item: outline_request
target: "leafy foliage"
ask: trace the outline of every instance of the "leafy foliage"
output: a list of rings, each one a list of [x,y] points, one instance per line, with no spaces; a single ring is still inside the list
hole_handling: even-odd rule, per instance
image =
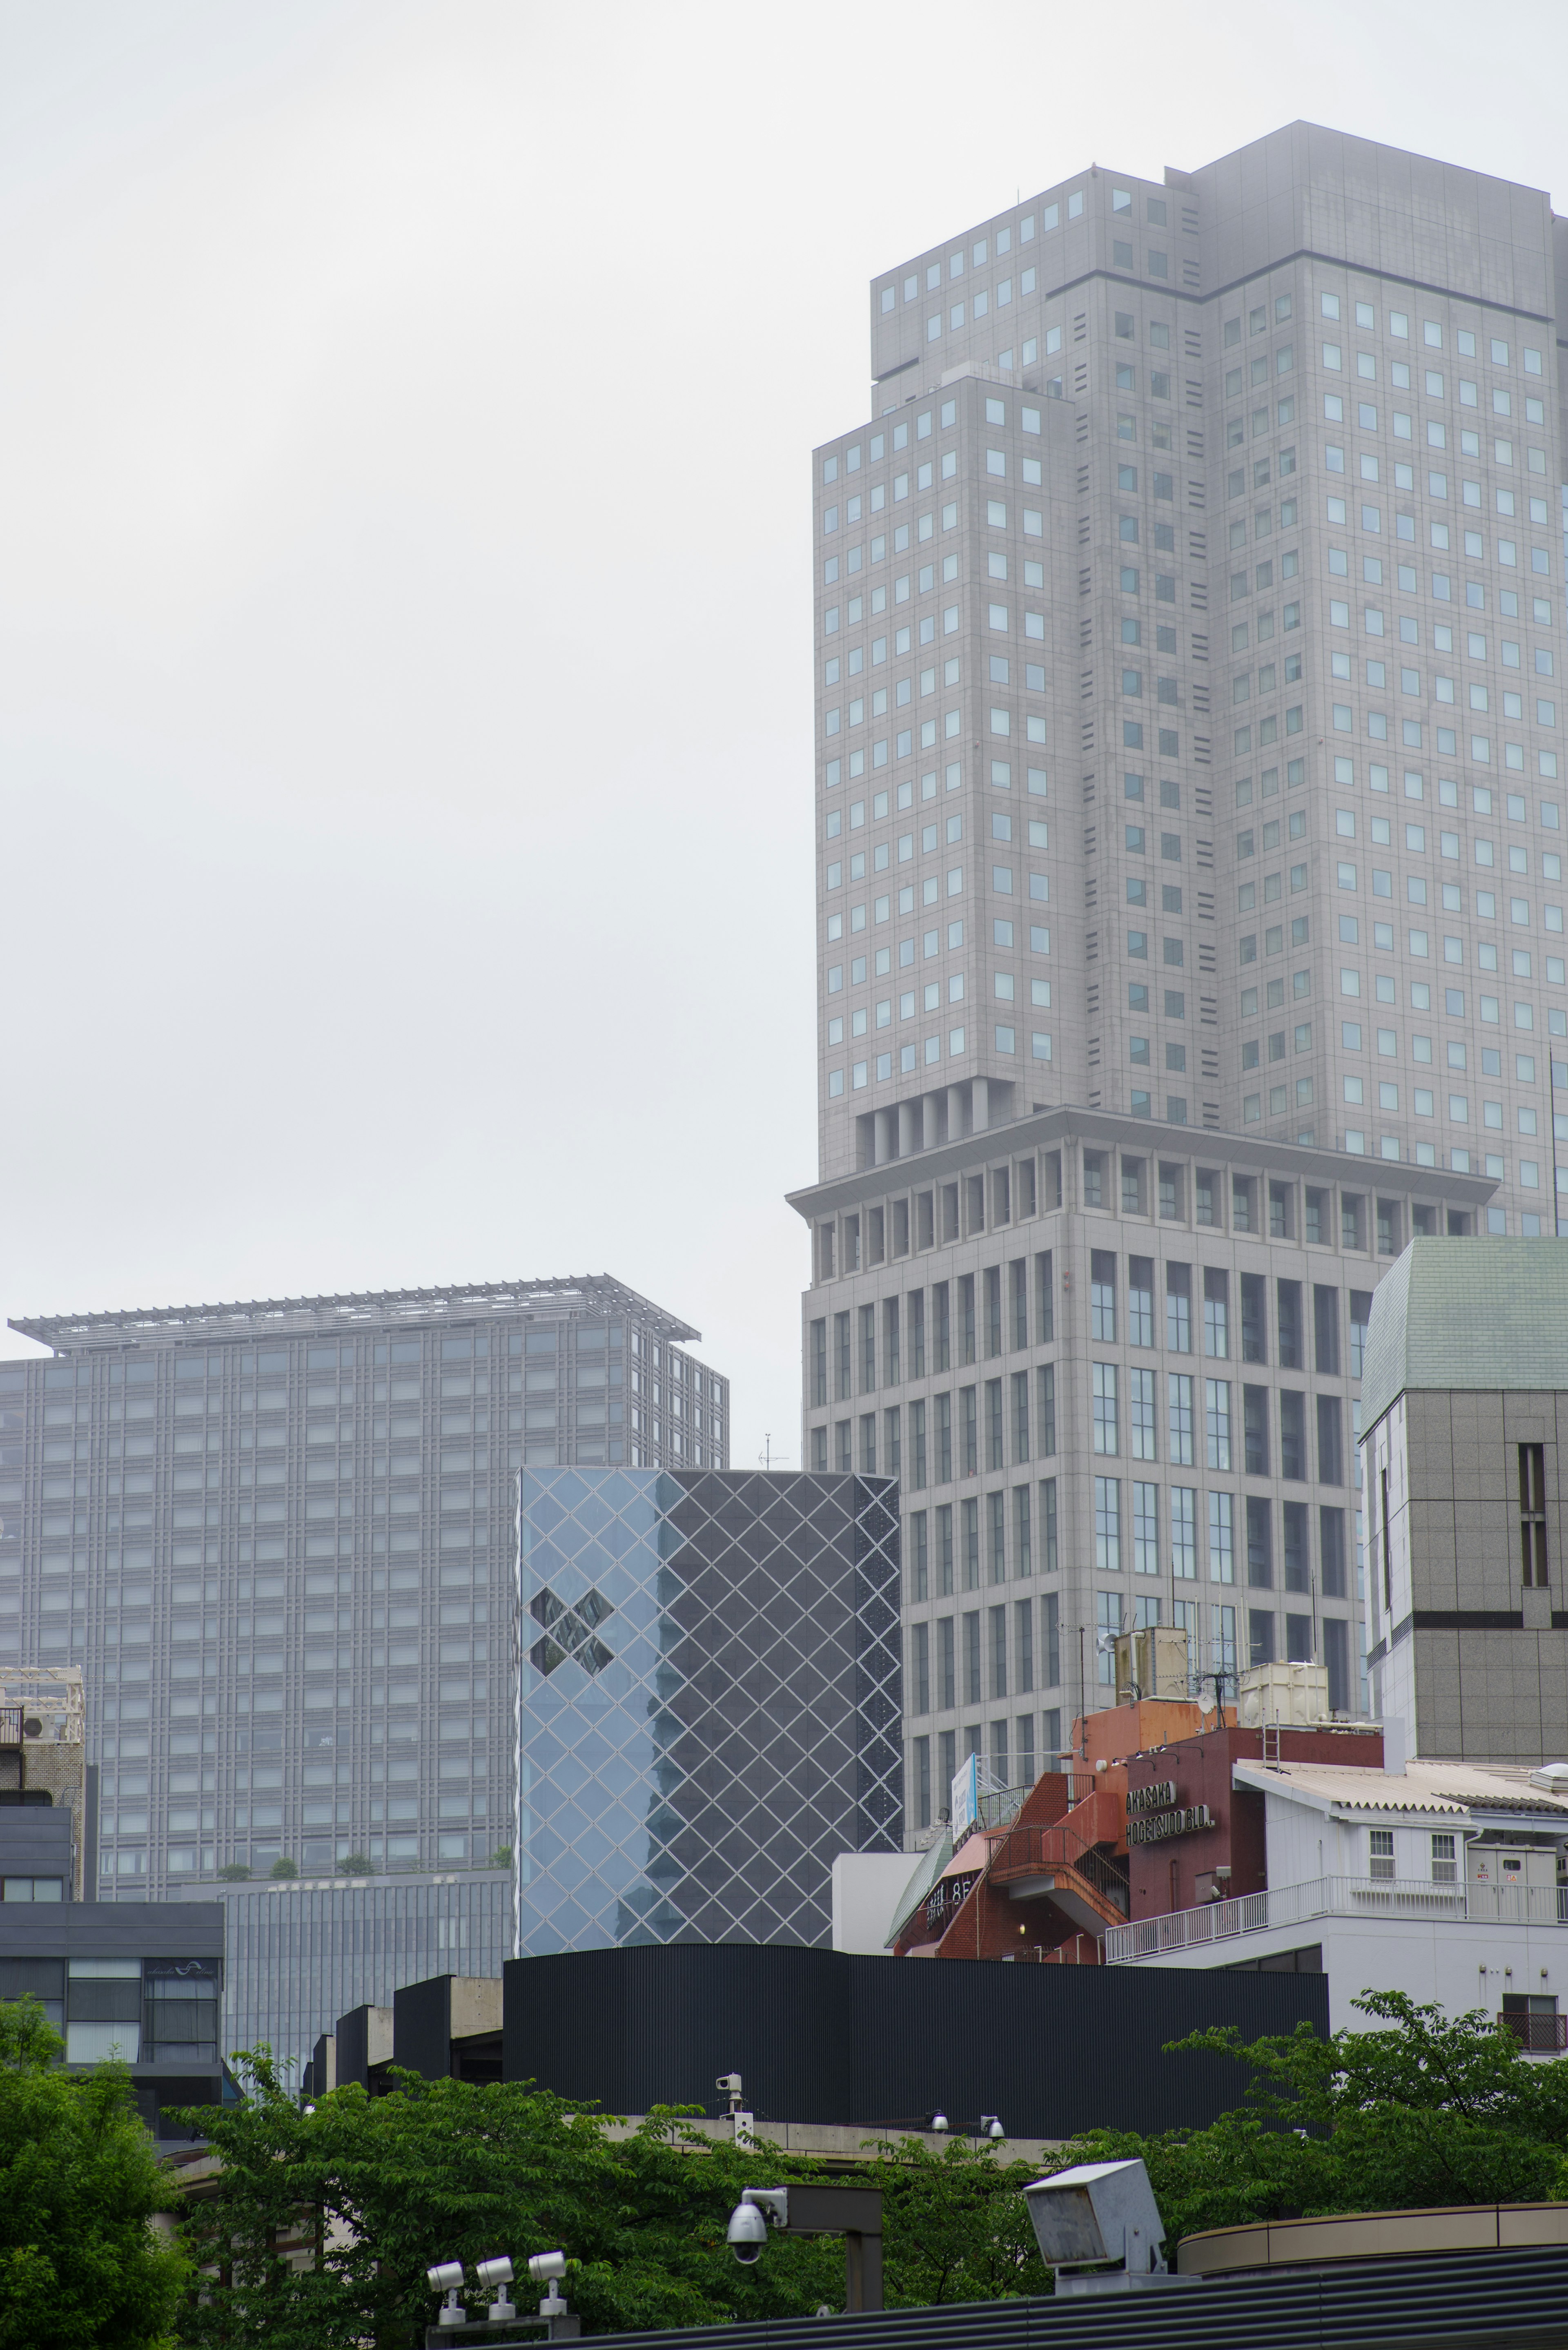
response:
[[[1200,2131],[1171,2131],[1150,2139],[1122,2132],[1091,2132],[1071,2154],[1072,2160],[1137,2155],[1145,2159],[1170,2241],[1199,2230],[1269,2218],[1559,2198],[1568,2193],[1568,2064],[1527,2060],[1513,2037],[1480,2011],[1455,2018],[1398,1992],[1366,1991],[1354,2003],[1384,2027],[1318,2037],[1304,2022],[1293,2033],[1242,2044],[1233,2028],[1196,2033],[1175,2047],[1231,2054],[1252,2071],[1245,2105]]]
[[[132,2103],[127,2067],[111,2062],[75,2074],[58,2068],[63,2045],[36,2000],[0,2003],[0,2350],[165,2350],[186,2283],[189,2263],[171,2234],[154,2226],[155,2216],[175,2208],[177,2199]]]
[[[423,2272],[433,2262],[510,2253],[519,2266],[529,2253],[560,2246],[572,2258],[565,2290],[587,2333],[796,2315],[845,2305],[845,2260],[840,2240],[775,2234],[754,2267],[737,2265],[724,2241],[729,2216],[744,2188],[823,2176],[821,2167],[767,2147],[753,2152],[693,2130],[674,2110],[654,2114],[628,2136],[612,2137],[608,2120],[524,2084],[475,2085],[397,2074],[398,2092],[369,2098],[357,2085],[339,2088],[303,2113],[277,2080],[265,2050],[244,2058],[248,2102],[204,2119],[223,2169],[213,2194],[188,2220],[189,2248],[208,2273],[181,2337],[192,2345],[267,2344],[267,2350],[345,2350],[371,2337],[384,2349],[418,2341],[435,2311]],[[935,2158],[917,2142],[881,2148],[857,2178],[885,2191],[885,2293],[890,2304],[1049,2289],[1018,2189],[1029,2170],[957,2143]]]

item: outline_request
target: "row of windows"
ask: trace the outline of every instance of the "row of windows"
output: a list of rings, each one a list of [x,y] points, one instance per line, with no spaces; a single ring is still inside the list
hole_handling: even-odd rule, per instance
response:
[[[1200,1552],[1211,1584],[1349,1598],[1352,1595],[1346,1508],[1224,1491],[1098,1475],[1093,1479],[1096,1572],[1198,1581]],[[911,1607],[1059,1571],[1061,1558],[1056,1479],[1050,1478],[909,1513],[906,1524],[907,1604]],[[1361,1517],[1354,1513],[1356,1596],[1361,1586]],[[941,1624],[961,1621],[950,1617],[923,1627],[942,1646]]]

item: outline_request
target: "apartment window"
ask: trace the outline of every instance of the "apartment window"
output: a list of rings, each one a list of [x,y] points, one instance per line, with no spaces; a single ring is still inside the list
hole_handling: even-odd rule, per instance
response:
[[[1392,1830],[1372,1829],[1368,1831],[1369,1842],[1369,1876],[1375,1881],[1393,1881],[1395,1875],[1394,1835]]]
[[[1544,1445],[1537,1442],[1518,1445],[1521,1526],[1521,1582],[1524,1587],[1547,1588],[1549,1581],[1545,1492]]]
[[[1450,1884],[1457,1882],[1457,1835],[1452,1833],[1433,1833],[1430,1837],[1431,1856],[1431,1876],[1433,1883]]]

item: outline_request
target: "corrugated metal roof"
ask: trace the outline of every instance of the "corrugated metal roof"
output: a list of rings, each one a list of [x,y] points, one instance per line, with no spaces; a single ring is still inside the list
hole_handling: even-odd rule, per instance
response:
[[[1363,1431],[1369,1430],[1407,1389],[1508,1390],[1568,1389],[1568,1246],[1554,1239],[1501,1238],[1485,1241],[1417,1238],[1376,1287],[1365,1353],[1361,1391]]]
[[[1345,1810],[1458,1814],[1491,1811],[1531,1814],[1568,1825],[1568,1801],[1529,1787],[1527,1773],[1459,1763],[1412,1759],[1402,1774],[1368,1768],[1286,1762],[1276,1767],[1255,1762],[1237,1763],[1235,1774],[1251,1787],[1280,1792],[1295,1791]]]

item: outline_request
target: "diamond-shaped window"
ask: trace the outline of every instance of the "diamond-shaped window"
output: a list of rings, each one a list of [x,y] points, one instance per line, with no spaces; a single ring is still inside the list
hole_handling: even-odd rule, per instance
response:
[[[594,1676],[613,1660],[613,1654],[595,1634],[595,1628],[614,1612],[612,1605],[594,1588],[571,1607],[565,1606],[546,1586],[531,1599],[530,1611],[545,1634],[530,1648],[530,1659],[537,1669],[546,1676],[570,1659]]]

